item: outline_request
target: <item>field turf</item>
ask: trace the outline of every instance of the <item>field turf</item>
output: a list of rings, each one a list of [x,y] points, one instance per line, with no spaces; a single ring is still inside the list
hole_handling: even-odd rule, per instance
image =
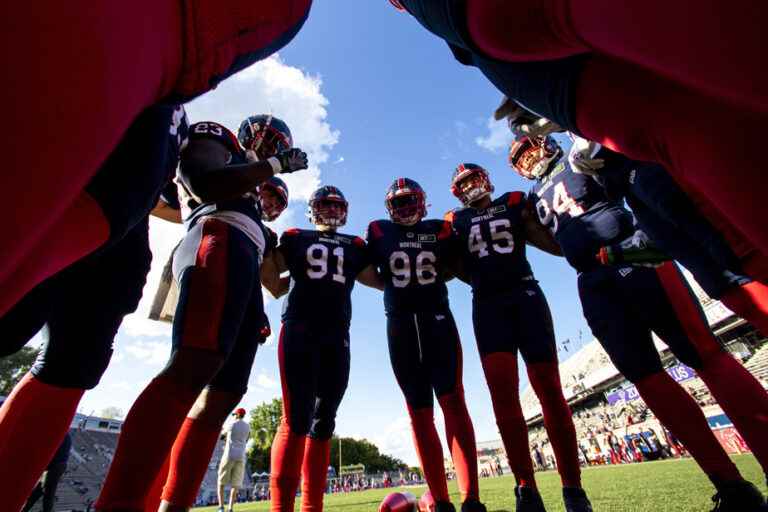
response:
[[[583,483],[588,492],[596,512],[700,512],[712,510],[710,498],[714,492],[710,483],[691,459],[684,459],[626,465],[586,468],[583,473]],[[426,489],[422,486],[399,489],[375,490],[330,496],[325,499],[325,512],[375,512],[385,494],[399,490],[409,491],[419,497]],[[509,476],[481,479],[481,497],[490,512],[514,512],[513,479]],[[538,484],[549,512],[560,512],[564,510],[560,493],[560,483],[556,471],[537,473]],[[766,490],[765,477],[753,456],[742,455],[733,457],[744,477],[756,484],[765,494]],[[235,506],[235,512],[265,512],[269,510],[268,502],[239,504]],[[460,505],[455,482],[451,482],[449,487],[454,504]],[[194,509],[198,511],[216,511],[215,507]],[[299,510],[299,497],[295,508]]]

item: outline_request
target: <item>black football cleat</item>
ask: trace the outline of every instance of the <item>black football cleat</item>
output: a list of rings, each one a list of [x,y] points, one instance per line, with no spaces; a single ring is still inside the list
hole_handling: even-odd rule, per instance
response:
[[[522,487],[518,486],[515,488],[516,504],[516,512],[546,512],[543,502],[538,490],[528,487]]]
[[[456,512],[456,510],[453,504],[449,502],[444,502],[440,501],[442,502],[436,502],[435,505],[435,512]]]
[[[593,512],[591,504],[585,492],[582,488],[572,487],[564,487],[562,491],[563,493],[563,498],[566,512]]]
[[[711,498],[715,505],[711,512],[768,512],[768,506],[763,495],[752,483],[742,479],[730,482],[726,482],[718,486],[718,492]]]
[[[461,508],[461,512],[488,512],[484,504],[477,500],[467,500],[462,503]]]

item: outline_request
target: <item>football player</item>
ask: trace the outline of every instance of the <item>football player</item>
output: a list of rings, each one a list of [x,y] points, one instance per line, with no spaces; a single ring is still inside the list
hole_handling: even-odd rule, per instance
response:
[[[426,219],[426,195],[419,183],[407,178],[397,178],[387,190],[385,204],[391,220],[375,220],[368,225],[367,239],[372,259],[384,281],[384,302],[387,319],[387,331],[390,359],[396,379],[405,397],[421,467],[438,512],[455,510],[449,500],[442,447],[434,423],[433,408],[435,395],[444,414],[446,434],[461,494],[463,512],[487,510],[479,501],[478,474],[474,431],[465,401],[462,380],[462,353],[459,335],[449,304],[446,284],[447,263],[452,257],[452,236],[450,224],[439,219]]]
[[[546,299],[534,276],[525,254],[525,244],[529,243],[545,251],[560,255],[560,249],[540,226],[521,192],[507,192],[493,199],[494,188],[485,169],[475,164],[465,163],[458,166],[453,174],[451,191],[464,206],[447,214],[445,218],[451,222],[467,281],[471,284],[473,295],[473,321],[476,338],[498,425],[517,484],[515,491],[518,512],[545,510],[536,486],[529,449],[527,429],[519,399],[517,357],[519,350],[525,362],[531,384],[542,405],[545,426],[552,444],[561,478],[566,509],[570,512],[592,511],[591,505],[582,488],[575,429],[571,412],[564,398],[560,381],[553,324]]]
[[[578,285],[584,313],[590,327],[618,370],[637,387],[642,398],[662,423],[683,442],[718,490],[714,498],[720,511],[763,511],[767,509],[762,495],[752,484],[744,480],[713,434],[701,409],[684,389],[665,372],[651,336],[652,330],[667,344],[678,359],[697,371],[723,409],[739,428],[746,427],[745,436],[759,428],[764,433],[768,399],[765,392],[750,373],[721,347],[709,329],[699,305],[674,264],[668,262],[655,269],[628,265],[601,265],[595,257],[600,248],[632,237],[635,233],[634,218],[619,202],[609,200],[603,188],[589,175],[574,171],[562,154],[560,147],[551,137],[523,138],[513,141],[510,151],[510,164],[522,177],[536,181],[532,196],[540,222],[552,232],[569,264],[578,272]]]
[[[760,147],[768,103],[746,105],[707,96],[699,90],[669,79],[675,74],[655,73],[638,60],[622,61],[577,42],[578,51],[555,52],[544,60],[534,50],[547,48],[549,34],[539,17],[551,15],[549,3],[543,7],[522,6],[519,2],[474,2],[458,3],[449,1],[401,0],[394,2],[404,8],[426,28],[448,43],[456,58],[464,64],[477,67],[502,92],[525,107],[542,115],[570,131],[601,143],[634,159],[657,162],[669,170],[678,181],[683,180],[706,197],[764,253],[768,254],[768,233],[760,216],[756,216],[751,205],[761,204],[763,176],[753,164],[754,147]],[[487,45],[494,32],[493,23],[506,34],[532,53],[522,53],[516,58],[502,50],[509,50],[512,46]],[[747,87],[759,73],[752,71],[752,56],[745,60],[735,59]],[[711,57],[697,46],[695,57],[714,76],[723,68],[709,66]],[[612,22],[602,14],[596,17],[604,33],[625,35],[623,31],[603,30]],[[742,36],[746,39],[763,40],[762,32],[753,30],[758,24],[749,27]],[[723,138],[723,126],[733,127],[739,136]],[[707,14],[704,25],[721,23],[716,15]],[[647,5],[640,9],[631,9],[642,21]],[[610,10],[616,17],[626,6],[622,5]],[[674,65],[693,64],[693,60],[673,61]],[[690,35],[673,24],[676,35]],[[732,55],[719,49],[717,56]],[[529,21],[530,14],[536,14],[536,21]],[[763,12],[754,19],[765,19]],[[743,98],[754,97],[745,91]],[[565,34],[573,32],[564,25]],[[720,84],[733,85],[727,79]]]
[[[264,314],[261,326],[251,343],[238,343],[216,376],[198,397],[180,430],[172,448],[160,507],[161,511],[186,511],[193,505],[214,450],[217,438],[211,433],[220,432],[226,419],[247,390],[248,380],[257,348],[271,335],[269,319]],[[275,221],[287,206],[289,193],[286,182],[274,175],[261,183],[257,190],[262,221]],[[267,237],[265,254],[269,255],[277,244],[277,236],[269,227],[263,226]],[[248,323],[254,319],[247,318]]]
[[[383,290],[383,285],[370,261],[369,250],[362,238],[336,232],[347,222],[348,204],[342,192],[334,186],[323,186],[314,192],[309,201],[309,218],[316,230],[289,229],[282,234],[278,248],[265,262],[262,276],[263,284],[276,297],[288,294],[283,306],[282,322],[278,349],[283,398],[283,415],[272,445],[270,485],[272,512],[292,512],[300,477],[302,481],[302,511],[322,511],[330,454],[330,442],[335,426],[335,415],[347,387],[350,358],[349,324],[351,319],[351,292],[356,281]],[[291,276],[284,278],[279,276],[286,270]]]
[[[140,0],[128,9],[115,1],[97,2],[76,10],[60,3],[42,12],[27,3],[12,3],[0,22],[4,62],[16,78],[3,84],[2,93],[12,99],[4,117],[15,129],[0,143],[7,160],[6,171],[0,177],[0,190],[10,191],[7,207],[13,217],[0,244],[0,314],[4,313],[37,283],[107,242],[122,236],[152,209],[157,188],[143,189],[136,184],[148,176],[135,170],[132,184],[136,202],[123,212],[130,224],[123,230],[114,223],[109,205],[85,187],[120,142],[135,119],[147,108],[157,104],[184,103],[215,87],[222,80],[277,51],[292,40],[308,17],[312,0],[288,0],[277,3],[263,0],[229,2],[226,8],[201,0],[155,2]],[[38,34],[28,46],[15,44],[31,33]],[[57,86],[51,87],[51,77],[59,77]],[[36,201],[29,201],[29,190],[34,190]],[[45,141],[45,150],[39,150],[39,140]]]
[[[269,233],[263,225],[258,199],[258,185],[276,174],[294,172],[308,167],[306,154],[293,146],[290,132],[284,122],[271,116],[251,116],[240,125],[239,139],[222,125],[212,122],[197,122],[190,127],[190,142],[182,157],[177,179],[188,232],[174,253],[173,274],[179,286],[179,299],[174,318],[172,352],[167,365],[145,388],[128,413],[113,461],[96,505],[99,510],[143,510],[146,497],[174,442],[179,444],[171,456],[171,471],[163,495],[168,510],[180,510],[192,505],[200,483],[177,486],[175,466],[187,468],[196,476],[200,467],[206,467],[219,432],[216,419],[232,410],[244,392],[263,324],[264,315],[259,271],[262,258],[271,250]],[[243,145],[255,158],[247,158]]]
[[[83,393],[97,385],[111,358],[113,341],[124,316],[136,311],[151,262],[148,234],[148,220],[146,216],[123,236],[39,284],[0,319],[0,357],[19,351],[44,325],[46,342],[38,359],[30,371],[15,388],[0,410],[0,490],[9,509],[16,510],[20,508],[67,432]],[[140,171],[168,182],[175,171],[181,149],[186,143],[187,121],[182,107],[162,106],[149,109],[139,117],[121,144],[107,161],[102,171],[114,177],[129,177]],[[114,189],[99,173],[89,186],[103,197],[114,197],[112,204],[124,202],[120,188]],[[156,202],[158,211],[163,209],[166,218],[171,218],[172,200],[163,194]],[[25,465],[16,464],[23,458]]]
[[[610,198],[620,200],[625,199],[632,210],[640,228],[652,239],[656,246],[690,270],[697,281],[709,296],[721,301],[740,316],[746,319],[764,333],[768,334],[768,286],[764,285],[768,278],[761,276],[760,267],[768,268],[768,258],[763,257],[729,226],[723,226],[728,236],[724,237],[701,212],[700,207],[717,219],[718,213],[701,197],[689,198],[666,171],[657,164],[634,161],[601,145],[571,134],[573,141],[568,157],[570,165],[577,171],[597,176]],[[563,130],[550,121],[520,110],[511,110],[506,100],[495,114],[495,118],[508,117],[511,130],[519,136],[537,134],[543,135]]]

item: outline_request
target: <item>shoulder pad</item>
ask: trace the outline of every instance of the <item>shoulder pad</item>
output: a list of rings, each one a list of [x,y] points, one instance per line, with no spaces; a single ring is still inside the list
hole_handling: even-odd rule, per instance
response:
[[[281,237],[290,236],[294,236],[300,234],[301,230],[298,228],[288,228],[290,229],[286,229],[282,234]]]
[[[381,221],[373,221],[368,225],[367,236],[368,239],[375,239],[383,237],[383,232],[379,223]]]
[[[364,247],[367,245],[364,239],[360,238],[362,237],[355,236],[352,241],[354,245],[358,246],[359,247]]]
[[[453,232],[451,222],[447,220],[442,221],[442,226],[438,234],[438,240],[442,240],[450,238]]]
[[[525,199],[525,194],[521,191],[514,191],[508,193],[507,204],[509,206],[514,206],[521,203]]]

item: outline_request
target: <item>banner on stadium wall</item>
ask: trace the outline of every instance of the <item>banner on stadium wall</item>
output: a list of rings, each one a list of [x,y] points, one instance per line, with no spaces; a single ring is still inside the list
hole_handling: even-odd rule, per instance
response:
[[[611,406],[619,402],[630,402],[640,398],[637,388],[633,385],[629,385],[628,387],[614,390],[605,393],[606,399]],[[665,370],[677,382],[683,382],[695,378],[697,373],[691,368],[681,363]]]

